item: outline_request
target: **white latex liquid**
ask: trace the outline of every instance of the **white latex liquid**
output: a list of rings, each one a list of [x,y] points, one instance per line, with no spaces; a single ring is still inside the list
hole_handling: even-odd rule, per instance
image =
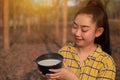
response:
[[[44,66],[52,66],[57,64],[61,62],[60,60],[54,59],[47,59],[45,60],[39,61],[38,64]]]

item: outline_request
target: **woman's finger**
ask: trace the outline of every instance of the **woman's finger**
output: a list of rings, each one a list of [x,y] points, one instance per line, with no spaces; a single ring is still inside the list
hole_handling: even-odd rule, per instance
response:
[[[61,71],[61,69],[49,69],[50,73],[51,72],[57,73]]]
[[[66,69],[67,67],[67,66],[65,62],[63,60],[63,65]]]
[[[43,75],[44,74],[40,71],[38,71],[40,75],[40,77],[46,78],[45,77],[47,76]]]
[[[60,74],[58,73],[54,73],[52,74],[47,74],[45,75],[49,78],[60,78]]]

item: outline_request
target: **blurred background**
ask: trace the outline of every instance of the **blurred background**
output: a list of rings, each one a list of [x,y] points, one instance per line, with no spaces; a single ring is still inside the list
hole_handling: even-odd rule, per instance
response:
[[[0,80],[40,80],[38,72],[37,67],[34,61],[39,55],[50,52],[57,52],[61,47],[65,45],[69,42],[73,41],[73,38],[71,33],[71,29],[73,18],[75,14],[78,9],[85,6],[85,4],[90,0],[0,0]],[[120,0],[101,0],[108,14],[110,27],[110,36],[111,42],[112,56],[114,59],[116,63],[117,69],[117,76],[116,80],[120,80]]]

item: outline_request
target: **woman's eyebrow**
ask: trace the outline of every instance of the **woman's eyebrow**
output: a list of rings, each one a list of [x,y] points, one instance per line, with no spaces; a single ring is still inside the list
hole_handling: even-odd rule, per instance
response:
[[[74,24],[78,26],[78,25],[74,20],[73,23]]]
[[[85,25],[81,25],[81,27],[90,27],[86,25]]]

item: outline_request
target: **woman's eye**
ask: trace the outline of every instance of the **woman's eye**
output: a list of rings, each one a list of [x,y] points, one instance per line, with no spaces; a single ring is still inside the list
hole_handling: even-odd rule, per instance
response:
[[[84,27],[83,29],[82,27],[82,32],[87,32],[88,31],[88,27]]]
[[[73,25],[72,28],[77,29],[77,26],[75,25]]]

